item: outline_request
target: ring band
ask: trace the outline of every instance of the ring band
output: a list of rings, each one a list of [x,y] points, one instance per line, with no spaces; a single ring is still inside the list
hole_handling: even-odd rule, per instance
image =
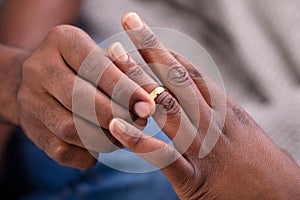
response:
[[[157,87],[148,94],[155,100],[160,94],[161,94],[166,91],[166,88],[160,86],[158,87]]]

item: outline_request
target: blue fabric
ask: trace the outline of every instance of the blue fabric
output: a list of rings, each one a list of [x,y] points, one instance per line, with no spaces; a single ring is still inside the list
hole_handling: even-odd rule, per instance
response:
[[[126,200],[136,200],[140,199],[147,200],[161,200],[159,199],[169,200],[178,199],[166,178],[162,175],[160,171],[156,171],[145,173],[127,173],[115,170],[99,162],[96,166],[86,171],[78,170],[62,166],[53,161],[43,152],[36,147],[24,134],[20,129],[11,143],[8,155],[9,163],[6,173],[7,187],[16,193],[22,194],[19,199],[29,200],[42,199],[96,199],[115,200],[119,199]],[[161,133],[156,136],[167,141],[168,139]],[[110,158],[114,160],[119,158]],[[120,162],[124,162],[123,158]]]

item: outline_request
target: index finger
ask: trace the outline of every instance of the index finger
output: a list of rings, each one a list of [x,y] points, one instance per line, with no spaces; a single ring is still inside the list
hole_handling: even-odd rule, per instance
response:
[[[134,113],[143,118],[147,117],[154,112],[155,103],[154,102],[147,92],[146,92],[139,86],[124,75],[112,62],[107,56],[105,51],[99,47],[90,37],[89,35],[82,30],[78,28],[66,25],[63,25],[53,28],[48,37],[49,40],[54,43],[57,54],[59,54],[70,68],[79,76],[92,84],[111,98],[124,107],[134,111],[134,105],[139,102],[143,102],[148,105],[148,109],[146,113]]]

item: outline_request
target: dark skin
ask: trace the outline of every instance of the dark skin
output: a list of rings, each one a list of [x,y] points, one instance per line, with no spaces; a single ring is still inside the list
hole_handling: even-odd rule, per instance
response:
[[[54,1],[44,2],[32,0],[19,1],[15,0],[4,1],[3,10],[1,15],[0,32],[1,52],[8,55],[2,57],[1,63],[3,63],[2,70],[4,71],[0,74],[8,74],[11,76],[2,76],[1,83],[7,84],[5,88],[13,88],[10,94],[6,94],[7,92],[3,91],[0,95],[6,95],[2,98],[8,103],[5,103],[7,110],[1,109],[1,121],[5,121],[17,125],[19,124],[19,111],[16,98],[17,94],[17,88],[21,81],[21,72],[22,62],[30,53],[45,37],[51,28],[62,23],[67,23],[71,24],[74,23],[77,16],[81,1],[80,0]],[[54,13],[56,17],[47,17],[53,15]],[[68,10],[64,8],[68,6]],[[8,102],[12,100],[12,104]],[[16,57],[20,59],[13,59]],[[8,80],[2,80],[6,78]]]
[[[203,158],[199,160],[199,150],[202,144],[212,115],[215,111],[210,96],[220,97],[225,96],[204,74],[195,71],[193,65],[180,56],[166,51],[149,50],[140,52],[147,62],[160,63],[172,68],[180,66],[180,71],[185,73],[174,73],[170,80],[166,79],[165,72],[158,69],[152,69],[178,98],[183,100],[180,104],[170,93],[165,92],[156,99],[156,103],[161,106],[154,114],[155,119],[159,119],[164,115],[168,116],[165,124],[161,124],[163,131],[172,139],[178,128],[178,122],[183,123],[186,128],[183,136],[189,135],[198,127],[191,145],[183,151],[180,141],[175,142],[175,148],[171,148],[161,141],[151,138],[141,138],[145,134],[127,122],[125,110],[120,99],[114,99],[119,103],[115,106],[120,108],[116,116],[112,114],[110,98],[115,85],[129,68],[138,65],[131,59],[127,64],[115,62],[106,69],[103,78],[96,87],[98,91],[95,98],[96,106],[97,122],[105,129],[109,129],[115,138],[153,164],[158,166],[170,181],[178,195],[182,199],[296,199],[299,195],[300,180],[299,168],[295,162],[272,142],[247,113],[228,97],[226,97],[226,115],[224,127],[216,126],[215,130],[221,136],[211,152]],[[2,34],[3,42],[20,48],[13,48],[2,45],[1,69],[4,74],[12,74],[8,76],[2,76],[1,85],[3,91],[0,105],[6,105],[0,112],[1,122],[21,126],[31,140],[57,162],[63,165],[81,169],[88,169],[96,163],[96,158],[87,151],[109,151],[111,146],[99,139],[99,130],[85,113],[75,113],[84,128],[89,128],[87,140],[88,147],[83,144],[74,125],[72,102],[72,92],[75,74],[88,54],[96,49],[97,54],[101,59],[96,61],[97,66],[104,67],[103,62],[109,60],[106,54],[99,50],[91,38],[81,30],[72,26],[54,26],[66,22],[64,17],[56,22],[52,23],[40,32],[34,35],[39,41],[33,42],[32,38],[27,40],[28,35],[24,29],[25,38],[20,41],[13,42],[9,35],[15,34],[14,25],[12,30],[7,25],[7,30],[11,30],[10,34]],[[195,124],[195,117],[184,100],[186,96],[180,88],[187,83],[191,89],[183,91],[195,93],[201,113],[200,124]],[[142,33],[137,30],[137,35],[131,35],[132,39],[137,46],[146,44],[163,47],[144,23]],[[153,109],[154,103],[147,93],[157,86],[156,81],[146,87],[135,91],[133,99],[148,103]],[[154,112],[138,113],[146,107],[137,106],[137,101],[132,101],[129,108],[132,113],[141,117],[146,117]],[[151,79],[144,73],[144,77],[134,76],[125,83],[131,88],[137,88],[138,80]],[[139,24],[127,14],[123,21],[124,30],[131,30],[133,24]],[[143,157],[142,153],[150,152],[162,147],[166,147],[162,153],[155,157],[149,156]],[[85,92],[92,88],[92,80],[80,78]],[[161,162],[175,157],[176,161],[164,166],[160,166]],[[180,81],[181,85],[175,80],[182,80],[175,74],[185,74],[187,82]],[[12,37],[18,39],[23,36],[22,31],[16,31],[19,35]],[[105,79],[105,73],[109,74],[110,79]],[[212,93],[207,92],[207,88],[212,88]],[[27,19],[24,15],[18,19]],[[88,72],[96,73],[89,68]],[[133,137],[125,133],[132,133]],[[32,26],[29,30],[35,30]]]
[[[62,165],[68,166],[80,169],[87,169],[95,165],[97,161],[97,152],[106,152],[114,150],[118,144],[108,131],[108,125],[113,116],[112,104],[116,115],[142,126],[146,124],[145,118],[154,112],[155,104],[149,95],[135,83],[126,77],[109,59],[103,50],[98,48],[96,43],[83,30],[67,24],[74,23],[79,10],[80,1],[55,1],[43,2],[34,0],[21,2],[17,1],[9,1],[5,2],[2,18],[0,41],[5,44],[1,46],[1,54],[6,56],[1,57],[1,88],[1,105],[5,105],[0,111],[0,122],[12,125],[12,127],[7,127],[7,132],[2,134],[3,140],[12,131],[14,126],[20,126],[28,137],[51,158]],[[84,97],[93,95],[95,90],[96,119],[91,119],[91,114],[80,108],[87,105],[84,101],[79,104],[76,113],[73,108],[73,96]],[[128,102],[123,102],[121,97],[115,97],[113,105],[110,98],[115,85],[121,78],[129,91],[134,91]],[[93,63],[84,66],[82,74],[77,79],[76,74],[89,54],[95,57],[91,59]],[[77,90],[77,93],[73,94],[73,87],[76,80],[80,82],[81,89]],[[84,139],[80,138],[74,119],[82,129]],[[99,71],[103,71],[103,77],[99,76],[92,80]],[[97,85],[92,84],[99,78]],[[3,142],[2,150],[5,146],[5,142]],[[51,18],[47,16],[56,16]]]
[[[77,0],[57,1],[59,0],[41,2],[43,1],[29,0],[22,1],[12,0],[5,0],[0,17],[0,46],[1,56],[0,61],[1,65],[0,70],[0,82],[1,80],[0,96],[2,108],[0,112],[0,128],[1,132],[0,137],[0,167],[1,165],[4,151],[11,134],[19,123],[18,115],[19,111],[19,108],[17,100],[17,94],[21,79],[22,63],[25,58],[29,56],[31,50],[35,48],[43,39],[53,25],[54,26],[63,23],[74,23],[77,15],[81,0]],[[55,13],[55,18],[48,17]],[[66,5],[69,9],[65,9]]]
[[[123,17],[122,24],[130,37],[147,63],[157,63],[149,66],[160,80],[172,93],[164,92],[155,99],[158,107],[153,117],[164,131],[174,143],[174,148],[162,141],[149,136],[121,119],[115,118],[110,125],[110,131],[121,143],[143,158],[159,168],[169,180],[180,199],[232,199],[236,200],[245,199],[262,199],[279,200],[284,199],[295,200],[300,198],[300,168],[290,156],[276,145],[248,114],[218,87],[213,81],[184,58],[177,54],[168,51],[151,30],[135,13],[129,13]],[[116,44],[109,49],[111,57],[117,66],[133,80],[142,85],[146,91],[150,92],[159,85],[144,72],[133,59],[129,56],[127,61],[120,61],[114,55],[126,55],[125,49],[123,54],[118,49],[118,54],[114,53]],[[205,156],[201,156],[202,146],[208,144],[205,138],[213,133],[219,136],[216,143]],[[218,111],[225,107],[224,124],[220,123],[222,112]],[[190,136],[192,136],[191,145],[184,149],[185,143]],[[189,102],[194,102],[190,94],[194,94],[198,103],[190,106]],[[195,113],[200,113],[200,121],[195,120]],[[142,80],[149,80],[147,85],[141,84]],[[208,131],[209,123],[212,123],[212,132]],[[224,104],[216,100],[224,98]],[[180,135],[178,140],[174,140],[176,134]],[[180,130],[179,124],[185,128]],[[197,104],[199,111],[195,112]],[[173,73],[175,68],[178,73]],[[174,161],[168,164],[168,160]],[[194,112],[189,111],[194,108]]]

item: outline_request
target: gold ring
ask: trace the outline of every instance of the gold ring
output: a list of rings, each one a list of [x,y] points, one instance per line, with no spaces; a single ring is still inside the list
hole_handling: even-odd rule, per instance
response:
[[[166,88],[160,86],[158,87],[157,87],[148,94],[155,100],[160,94],[161,94],[166,91]]]

